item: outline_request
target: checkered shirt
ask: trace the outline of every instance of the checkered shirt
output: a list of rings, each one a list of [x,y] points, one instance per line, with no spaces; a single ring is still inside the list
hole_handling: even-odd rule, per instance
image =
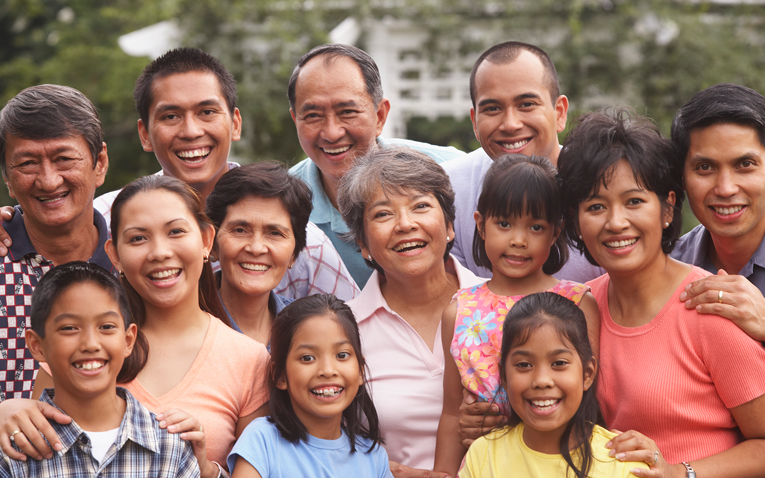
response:
[[[30,398],[32,389],[39,365],[32,357],[25,345],[25,329],[31,326],[30,319],[31,299],[32,293],[40,278],[53,267],[53,263],[47,260],[36,252],[27,233],[20,207],[16,206],[16,211],[11,221],[3,222],[2,226],[10,236],[13,243],[7,256],[3,258],[0,264],[0,401],[10,398]],[[94,210],[94,222],[99,232],[98,247],[89,261],[114,272],[112,265],[104,250],[104,245],[109,236],[104,218]]]
[[[180,477],[200,477],[200,471],[190,443],[183,441],[178,434],[171,434],[159,427],[159,421],[124,388],[116,387],[117,395],[124,399],[127,405],[116,439],[100,463],[91,455],[91,438],[73,421],[67,425],[58,424],[53,420],[49,420],[61,441],[63,448],[50,459],[17,461],[2,453],[0,463],[0,478],[13,477],[45,477],[68,478],[90,477],[111,478],[152,477],[161,478]],[[54,389],[46,389],[40,400],[53,406]]]

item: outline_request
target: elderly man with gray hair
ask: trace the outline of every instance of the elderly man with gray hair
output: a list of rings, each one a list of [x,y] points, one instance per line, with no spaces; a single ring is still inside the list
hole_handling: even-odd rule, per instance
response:
[[[9,101],[0,113],[0,168],[10,196],[18,201],[13,219],[2,224],[12,240],[12,245],[0,264],[0,386],[0,401],[9,398],[30,398],[38,366],[25,346],[25,329],[30,326],[29,319],[32,292],[40,278],[54,266],[73,261],[93,262],[111,271],[113,267],[103,248],[109,234],[103,216],[93,209],[95,189],[103,183],[108,166],[107,150],[98,113],[93,105],[81,92],[69,87],[54,85],[40,85],[25,89]]]

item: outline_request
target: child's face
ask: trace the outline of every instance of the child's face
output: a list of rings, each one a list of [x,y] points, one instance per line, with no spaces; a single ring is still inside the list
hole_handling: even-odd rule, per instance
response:
[[[308,433],[318,438],[331,439],[339,438],[342,413],[351,404],[364,380],[359,365],[359,360],[353,347],[334,315],[315,316],[302,322],[292,339],[284,374],[277,382],[277,388],[288,391],[294,411],[302,423],[306,426]]]
[[[107,242],[106,250],[115,266],[123,272],[130,283],[146,304],[161,308],[173,307],[180,304],[197,303],[198,285],[202,271],[204,257],[208,256],[212,246],[214,231],[212,227],[201,231],[194,216],[182,198],[173,192],[160,189],[147,192],[138,193],[124,204],[118,231],[112,231],[115,240]]]
[[[103,393],[113,394],[117,377],[125,359],[131,352],[135,341],[136,325],[132,323],[126,331],[118,303],[108,291],[90,281],[72,285],[59,295],[52,307],[45,325],[45,337],[41,338],[31,329],[27,330],[27,344],[35,359],[47,362],[50,368],[56,391],[56,397],[65,396],[80,398],[91,398]]]
[[[479,233],[484,241],[486,254],[492,265],[492,273],[512,278],[524,278],[539,272],[549,256],[551,248],[559,233],[549,222],[543,219],[536,219],[528,214],[518,216],[502,217],[489,216],[484,219],[477,211],[475,217],[478,227]]]
[[[561,339],[552,325],[544,325],[531,333],[526,343],[511,348],[505,364],[505,387],[511,407],[525,424],[524,439],[529,447],[540,452],[554,454],[559,453],[559,440],[566,426],[580,406],[583,394],[592,384],[594,377],[594,363],[588,364],[585,370],[576,351],[570,343]]]

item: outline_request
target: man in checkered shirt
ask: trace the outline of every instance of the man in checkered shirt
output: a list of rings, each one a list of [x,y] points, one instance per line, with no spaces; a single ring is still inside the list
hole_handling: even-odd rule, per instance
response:
[[[3,223],[3,227],[13,241],[0,265],[0,401],[10,398],[30,398],[38,367],[25,345],[25,331],[29,324],[31,295],[39,279],[53,266],[77,260],[92,262],[112,271],[112,265],[103,248],[109,234],[104,219],[93,207],[95,189],[103,183],[108,166],[107,149],[97,111],[91,102],[80,92],[72,88],[55,85],[40,85],[25,89],[9,101],[0,113],[0,168],[11,197],[18,201],[13,218]]]

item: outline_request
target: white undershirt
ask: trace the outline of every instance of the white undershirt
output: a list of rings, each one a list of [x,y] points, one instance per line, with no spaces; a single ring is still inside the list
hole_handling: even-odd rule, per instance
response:
[[[100,432],[84,431],[90,439],[92,448],[91,451],[92,456],[100,463],[102,462],[107,452],[111,446],[117,439],[119,428],[114,428],[116,429]]]

